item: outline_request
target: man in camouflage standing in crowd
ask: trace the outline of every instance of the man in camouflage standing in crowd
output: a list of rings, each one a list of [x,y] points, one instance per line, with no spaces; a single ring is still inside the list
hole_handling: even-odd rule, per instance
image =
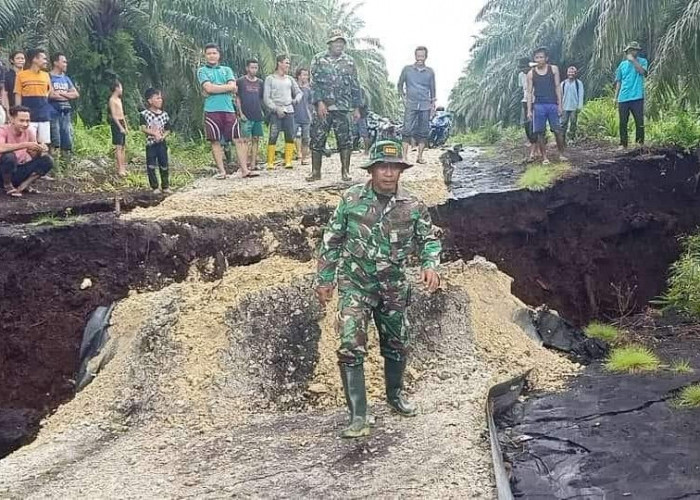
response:
[[[331,31],[328,41],[328,51],[315,56],[311,64],[311,86],[315,111],[311,129],[312,173],[306,180],[313,181],[321,179],[322,159],[329,131],[333,127],[340,156],[343,181],[350,181],[349,171],[352,151],[351,112],[355,121],[360,119],[359,109],[361,102],[360,86],[354,61],[345,53],[346,41],[341,30],[336,29]]]
[[[340,338],[338,354],[341,377],[350,414],[350,425],[340,433],[343,438],[354,438],[369,435],[365,382],[363,362],[366,354],[368,322],[372,316],[379,332],[381,353],[385,360],[385,381],[387,402],[401,416],[414,416],[417,410],[402,395],[404,373],[410,340],[406,312],[410,299],[410,287],[405,273],[406,259],[415,251],[421,260],[421,280],[432,294],[441,282],[436,270],[442,249],[426,206],[398,184],[401,172],[412,166],[403,160],[401,144],[394,141],[382,141],[375,144],[370,161],[363,168],[369,171],[372,177],[368,183],[355,186],[345,192],[325,231],[319,252],[316,282],[318,296],[323,307],[330,301],[337,281],[339,296],[338,316],[336,325]]]

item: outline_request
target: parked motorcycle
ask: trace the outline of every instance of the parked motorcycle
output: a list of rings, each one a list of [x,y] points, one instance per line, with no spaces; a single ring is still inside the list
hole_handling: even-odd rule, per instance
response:
[[[442,146],[446,143],[451,133],[452,119],[452,115],[445,111],[444,107],[437,107],[436,114],[431,122],[431,128],[428,143],[428,148],[434,148]]]

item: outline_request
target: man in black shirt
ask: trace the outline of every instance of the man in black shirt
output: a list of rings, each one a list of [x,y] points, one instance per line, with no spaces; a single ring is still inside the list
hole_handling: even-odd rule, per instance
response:
[[[263,112],[262,107],[264,88],[264,82],[257,76],[259,69],[259,62],[255,59],[249,59],[246,64],[246,74],[237,80],[236,110],[241,124],[241,131],[243,135],[248,141],[250,154],[250,169],[256,168],[260,137],[263,137]],[[239,159],[239,163],[243,160]]]
[[[23,52],[19,51],[13,51],[10,55],[10,61],[11,65],[4,74],[4,88],[8,95],[8,103],[9,107],[13,107],[15,104],[15,98],[14,91],[16,75],[23,70],[25,62],[25,56]]]

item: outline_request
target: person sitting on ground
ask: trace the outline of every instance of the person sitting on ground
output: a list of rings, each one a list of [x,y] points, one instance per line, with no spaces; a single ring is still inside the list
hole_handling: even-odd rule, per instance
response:
[[[297,83],[302,93],[301,100],[294,104],[295,113],[294,118],[296,129],[295,139],[297,154],[301,159],[301,165],[308,165],[310,153],[310,132],[313,113],[311,89],[310,84],[310,71],[306,68],[298,68],[296,72],[296,77]]]
[[[568,161],[563,155],[565,146],[560,121],[560,117],[563,113],[560,75],[558,67],[549,63],[548,52],[546,48],[539,48],[533,54],[536,65],[528,74],[528,119],[533,120],[533,132],[537,135],[538,147],[542,159],[542,163],[546,165],[550,163],[547,157],[546,132],[547,122],[554,134],[559,152],[560,161]]]
[[[79,99],[79,93],[71,79],[66,73],[68,62],[66,56],[61,53],[56,53],[51,57],[52,69],[50,73],[51,89],[49,96],[49,102],[53,108],[50,126],[52,155],[60,150],[62,161],[69,160],[72,153],[73,134],[72,127],[72,112],[71,101]]]
[[[303,94],[296,81],[288,75],[290,63],[288,56],[281,55],[276,58],[276,69],[274,73],[266,78],[264,88],[264,101],[266,106],[270,111],[270,125],[267,155],[267,169],[274,169],[274,165],[277,141],[280,131],[284,132],[285,141],[284,158],[284,168],[293,168],[292,162],[295,148],[294,104],[301,101]]]
[[[563,106],[563,118],[562,123],[563,135],[566,142],[567,137],[575,141],[577,127],[578,113],[583,109],[584,103],[584,88],[583,83],[577,78],[578,72],[576,66],[570,66],[567,70],[567,79],[561,82]],[[568,133],[570,126],[570,135]]]
[[[647,59],[639,55],[642,48],[638,42],[630,42],[625,49],[626,59],[620,63],[616,71],[615,84],[615,96],[619,106],[620,136],[620,149],[626,149],[629,143],[628,134],[628,126],[630,113],[634,116],[635,123],[637,144],[643,145],[645,141],[644,107],[645,91],[644,81],[648,70],[649,64]]]
[[[14,92],[16,105],[24,106],[30,109],[31,119],[30,127],[34,130],[38,142],[47,146],[51,144],[50,128],[51,108],[48,103],[48,99],[51,88],[50,77],[46,69],[48,60],[45,51],[41,49],[34,49],[27,52],[28,68],[21,71],[16,76]]]
[[[115,148],[115,158],[118,175],[123,177],[127,175],[126,158],[126,153],[125,149],[126,141],[126,137],[129,131],[125,113],[124,113],[122,100],[123,88],[122,83],[117,80],[112,83],[110,88],[111,94],[109,101],[109,115],[112,137],[112,143]]]
[[[8,98],[8,109],[16,105],[14,91],[17,74],[23,70],[25,62],[25,54],[21,51],[13,51],[10,55],[10,59],[11,67],[6,71],[5,75],[4,86],[7,92]]]
[[[521,121],[520,119],[521,124],[524,128],[530,149],[529,154],[529,161],[535,161],[538,149],[537,144],[537,137],[534,133],[532,120],[528,118],[528,74],[532,68],[529,58],[521,58],[519,62],[519,84],[522,91],[522,100]]]
[[[170,132],[170,121],[168,113],[163,110],[163,96],[160,90],[149,88],[145,93],[147,108],[140,113],[140,119],[141,131],[147,135],[146,153],[147,173],[150,187],[155,194],[166,193],[171,193],[169,186],[169,163],[166,139]],[[160,189],[156,171],[157,167],[160,172]]]
[[[21,198],[24,192],[36,193],[37,191],[31,187],[32,183],[49,172],[53,167],[53,160],[48,154],[48,146],[37,142],[35,132],[30,126],[30,109],[23,106],[15,106],[10,109],[10,124],[0,127],[0,170],[6,194],[14,198]]]
[[[249,59],[246,63],[246,74],[237,80],[236,108],[241,125],[241,131],[247,142],[249,150],[250,170],[256,169],[259,146],[259,142],[263,135],[263,123],[264,119],[262,107],[264,95],[264,82],[257,76],[259,69],[259,63],[257,59]]]

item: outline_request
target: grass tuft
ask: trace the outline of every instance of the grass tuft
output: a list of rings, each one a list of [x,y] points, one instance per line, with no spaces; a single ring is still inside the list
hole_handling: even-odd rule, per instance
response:
[[[675,406],[682,408],[700,408],[700,384],[694,384],[684,388],[678,397],[675,401]]]
[[[569,165],[562,163],[549,165],[534,165],[529,167],[518,180],[518,188],[525,189],[532,191],[543,191],[551,187],[570,169]]]
[[[617,341],[620,335],[620,331],[616,327],[598,322],[593,322],[584,329],[585,334],[590,338],[595,338],[609,343],[613,343]]]
[[[620,347],[613,350],[606,361],[605,366],[609,371],[620,373],[634,373],[655,371],[660,367],[661,363],[660,359],[648,348],[641,346],[629,345],[631,346]]]
[[[671,371],[672,371],[678,374],[690,374],[694,372],[693,368],[688,360],[680,359],[682,360],[677,360],[673,361],[670,367]]]
[[[71,216],[69,215],[63,218],[53,214],[47,214],[45,215],[41,215],[32,220],[29,224],[33,226],[40,226],[55,227],[66,226],[71,225],[82,220],[82,216]]]
[[[666,308],[673,309],[694,319],[700,319],[700,233],[682,240],[684,251],[680,259],[673,264],[670,269],[669,288],[665,295],[658,301]]]

